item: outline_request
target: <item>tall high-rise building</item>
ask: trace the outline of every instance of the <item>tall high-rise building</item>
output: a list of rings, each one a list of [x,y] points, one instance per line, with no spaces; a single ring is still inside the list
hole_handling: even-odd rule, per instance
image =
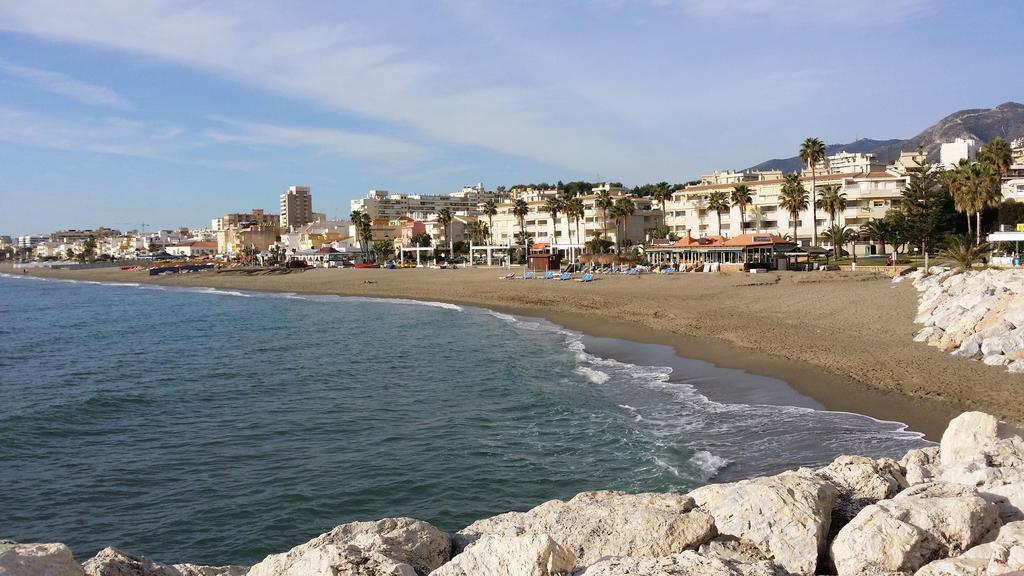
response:
[[[280,198],[280,223],[282,230],[289,231],[297,227],[306,225],[314,221],[312,207],[312,201],[309,186],[291,186]]]

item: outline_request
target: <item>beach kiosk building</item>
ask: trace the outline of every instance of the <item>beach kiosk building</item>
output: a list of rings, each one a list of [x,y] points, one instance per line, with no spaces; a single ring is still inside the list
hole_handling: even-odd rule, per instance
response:
[[[788,260],[786,254],[796,247],[796,243],[777,235],[776,234],[744,234],[731,238],[720,236],[706,236],[698,238],[686,237],[672,243],[651,245],[646,251],[656,261],[669,261],[681,265],[694,264],[698,262],[741,265],[754,265],[768,269],[786,268]]]

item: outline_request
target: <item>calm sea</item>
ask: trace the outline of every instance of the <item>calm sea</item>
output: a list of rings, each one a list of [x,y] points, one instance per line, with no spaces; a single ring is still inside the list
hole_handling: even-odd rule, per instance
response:
[[[666,348],[587,337],[541,321],[449,305],[347,298],[163,288],[151,285],[79,283],[0,275],[0,539],[66,542],[81,560],[108,544],[169,562],[252,563],[272,552],[282,551],[346,521],[402,515],[425,519],[446,530],[457,530],[473,520],[587,490],[684,491],[702,484],[824,463],[840,453],[897,456],[926,442],[900,425],[851,414],[825,412],[780,382],[677,357]]]

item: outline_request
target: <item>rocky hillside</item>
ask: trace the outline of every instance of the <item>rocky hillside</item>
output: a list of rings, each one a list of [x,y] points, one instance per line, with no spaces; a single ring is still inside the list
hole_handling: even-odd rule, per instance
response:
[[[975,272],[957,273],[949,269],[933,268],[931,274],[926,275],[919,271],[909,275],[920,293],[918,315],[915,321],[924,326],[915,336],[914,340],[938,347],[957,356],[980,360],[989,365],[1004,366],[1011,372],[1024,372],[1024,273],[1014,269],[989,269]]]
[[[1008,102],[990,109],[971,109],[955,112],[913,137],[905,140],[881,140],[861,139],[848,144],[833,144],[826,147],[827,154],[833,154],[844,151],[855,153],[874,153],[880,161],[891,162],[898,158],[901,151],[915,151],[921,145],[933,162],[938,161],[940,144],[959,138],[970,138],[983,143],[998,137],[1008,140],[1024,137],[1024,104]],[[797,156],[770,160],[750,168],[757,170],[779,169],[788,172],[801,169],[804,165]]]
[[[338,576],[757,576],[835,574],[842,576],[893,575],[989,575],[1019,573],[1024,567],[1024,431],[983,413],[970,412],[953,419],[938,446],[911,451],[899,461],[843,455],[822,469],[800,469],[773,476],[705,486],[686,494],[582,493],[568,501],[552,500],[526,512],[512,512],[481,520],[451,535],[410,517],[346,524],[283,553],[271,555],[253,567],[169,565],[109,548],[79,565],[65,545],[0,542],[0,576]]]

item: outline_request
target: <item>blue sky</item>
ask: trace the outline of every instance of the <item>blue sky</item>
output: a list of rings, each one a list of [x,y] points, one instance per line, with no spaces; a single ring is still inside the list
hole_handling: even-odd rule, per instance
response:
[[[714,169],[742,168],[769,158],[793,155],[802,139],[812,134],[832,143],[858,138],[908,138],[952,111],[1024,99],[1024,78],[1014,73],[1024,50],[1020,4],[1013,0],[972,3],[911,0],[702,0],[269,2],[138,0],[0,2],[0,234],[19,234],[108,225],[129,229],[144,221],[151,227],[204,226],[216,215],[258,207],[275,210],[278,195],[291,184],[311,185],[315,210],[346,217],[350,200],[373,188],[412,193],[445,193],[479,181],[490,187],[533,181],[618,180],[630,185],[658,181],[682,182]]]

